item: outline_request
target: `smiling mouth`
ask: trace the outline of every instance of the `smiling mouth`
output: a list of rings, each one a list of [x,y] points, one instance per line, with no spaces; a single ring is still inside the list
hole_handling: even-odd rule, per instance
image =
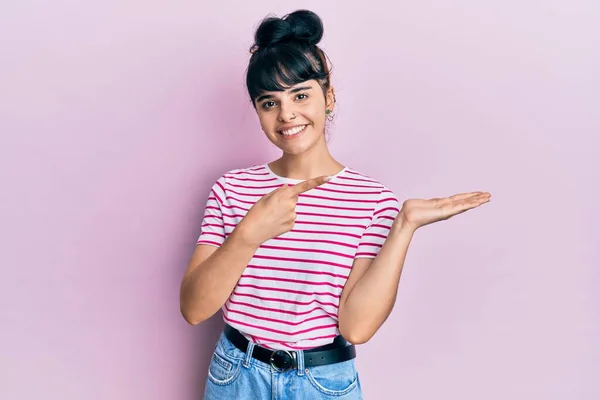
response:
[[[300,133],[304,131],[307,125],[302,125],[287,130],[279,131],[277,132],[287,138],[291,138],[296,136],[300,134]]]

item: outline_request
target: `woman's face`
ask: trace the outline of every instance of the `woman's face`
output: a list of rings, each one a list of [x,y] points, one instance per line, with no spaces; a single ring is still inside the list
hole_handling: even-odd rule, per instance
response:
[[[326,114],[325,109],[333,110],[333,88],[329,89],[325,95],[321,87],[316,80],[309,80],[296,85],[284,91],[267,92],[255,99],[255,105],[262,128],[269,140],[284,152],[295,155],[303,153],[321,141],[325,144],[324,137]]]

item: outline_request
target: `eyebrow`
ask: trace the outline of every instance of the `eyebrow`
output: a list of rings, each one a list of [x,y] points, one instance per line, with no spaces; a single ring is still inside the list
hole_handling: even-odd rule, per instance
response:
[[[310,90],[313,88],[309,86],[302,86],[300,87],[296,87],[289,90],[289,93],[293,94],[301,91]],[[255,100],[257,103],[270,98],[273,98],[273,95],[269,94],[265,94],[260,96]]]

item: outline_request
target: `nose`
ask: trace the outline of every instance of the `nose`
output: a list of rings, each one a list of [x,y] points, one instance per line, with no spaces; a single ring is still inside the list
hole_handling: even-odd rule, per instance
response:
[[[291,105],[286,104],[283,100],[280,104],[278,119],[281,122],[288,122],[296,118],[296,116],[293,110],[293,106]]]

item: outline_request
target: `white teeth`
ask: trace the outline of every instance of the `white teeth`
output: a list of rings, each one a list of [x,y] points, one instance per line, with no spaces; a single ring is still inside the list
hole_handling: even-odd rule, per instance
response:
[[[304,126],[300,126],[293,128],[289,130],[281,131],[282,134],[287,136],[292,135],[294,135],[302,131],[306,126],[305,124]]]

